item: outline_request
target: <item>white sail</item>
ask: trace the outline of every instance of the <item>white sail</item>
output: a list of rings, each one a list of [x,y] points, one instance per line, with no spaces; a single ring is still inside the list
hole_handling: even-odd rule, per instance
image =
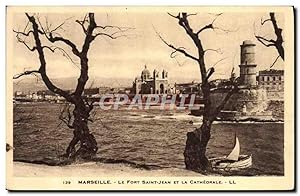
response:
[[[239,142],[238,137],[234,137],[236,138],[235,141],[235,145],[232,151],[227,157],[226,159],[229,160],[237,161],[239,157],[240,151],[240,146]]]

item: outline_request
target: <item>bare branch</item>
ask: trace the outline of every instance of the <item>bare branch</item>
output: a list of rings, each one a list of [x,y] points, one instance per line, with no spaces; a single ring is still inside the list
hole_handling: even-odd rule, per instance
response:
[[[213,29],[214,28],[212,23],[210,24],[209,24],[200,29],[196,34],[198,35],[199,34],[203,31],[207,29]]]
[[[175,50],[170,54],[171,59],[172,58],[173,58],[177,56],[177,52],[179,51]],[[184,47],[178,47],[178,49],[186,50],[186,48]]]
[[[72,62],[72,64],[76,66],[76,68],[80,69],[76,62],[71,58],[71,57],[63,48],[55,46],[42,46],[43,49],[48,49],[52,52],[54,53],[56,50],[59,50],[63,55],[65,57]]]
[[[25,75],[31,75],[35,73],[41,73],[37,70],[32,70],[30,71],[25,71],[22,73],[18,74],[14,76],[13,75],[13,79],[17,79]]]
[[[26,43],[25,38],[29,36],[31,32],[32,33],[34,32],[31,30],[27,32],[28,33],[13,30],[14,33],[15,31],[16,35],[17,41],[21,43],[26,46],[27,49],[33,52],[34,51],[36,50],[36,47],[32,47],[32,48]],[[26,36],[25,37],[24,39],[20,38],[20,35]]]
[[[62,110],[61,110],[59,118],[61,121],[62,122],[68,126],[69,128],[74,129],[74,126],[72,124],[72,118],[73,116],[71,110],[71,105],[69,104],[65,104]]]
[[[177,16],[170,14],[172,13],[166,13],[169,15],[174,18],[179,19],[180,18],[180,14],[179,12]]]
[[[116,39],[122,37],[127,37],[128,39],[129,35],[127,34],[122,34],[130,30],[132,30],[135,28],[127,27],[123,27],[113,26],[107,25],[109,26],[101,26],[101,27],[103,30],[107,28],[114,28],[118,30],[116,31],[111,33],[105,32],[99,32],[94,35],[93,38],[94,39],[98,36],[105,36],[110,38],[111,39]],[[97,27],[99,27],[98,25]]]
[[[263,44],[263,45],[267,47],[274,46],[275,46],[275,41],[271,39],[270,40],[260,36],[255,36],[259,42]],[[270,43],[265,43],[265,42],[269,42]]]
[[[264,25],[267,21],[271,21],[270,17],[269,19],[265,19],[264,22],[261,17],[261,25]]]
[[[131,28],[127,27],[125,28],[121,28],[117,31],[116,31],[110,35],[115,35],[121,33],[127,32],[127,31],[135,29],[136,28]]]
[[[28,20],[24,29],[24,33],[29,25],[29,22]]]
[[[52,29],[51,28],[52,24],[50,24],[48,23],[48,19],[49,18],[45,17],[46,29],[44,28],[39,19],[39,17],[37,17],[37,20],[40,26],[43,30],[44,32],[48,34],[51,33],[52,33],[60,29],[64,30],[65,31],[63,27],[67,21],[71,19],[72,18],[74,17],[70,17],[66,19],[61,23]]]
[[[32,33],[34,32],[31,30],[26,33],[24,32],[14,30],[12,31],[18,35],[19,34],[26,36],[29,36],[31,32]]]
[[[47,27],[46,31],[40,21],[39,17],[36,18],[39,24],[39,26],[42,30],[41,31],[42,33],[41,34],[45,35],[48,39],[47,33],[49,33],[49,28],[50,28],[48,24],[48,20],[46,18],[46,27]]]
[[[83,17],[85,18],[81,21],[77,20],[75,21],[80,25],[81,25],[82,28],[84,33],[87,34],[87,30],[84,25],[87,21],[88,22],[87,18],[87,14]]]
[[[44,82],[48,89],[55,93],[60,95],[70,102],[74,101],[73,100],[70,94],[54,85],[51,81],[46,73],[46,62],[44,53],[39,36],[38,24],[37,24],[34,16],[30,16],[26,13],[25,13],[28,19],[32,25],[34,38],[35,42],[35,46],[37,51],[38,51],[40,62],[40,67],[38,71],[40,74]]]
[[[31,48],[29,46],[26,42],[17,36],[16,35],[18,42],[19,42],[24,44],[28,50],[32,51],[32,52],[36,50],[36,47],[35,46]]]
[[[77,20],[76,21],[82,28],[84,33],[85,33],[86,35],[87,31],[84,25],[84,22]]]
[[[225,57],[215,62],[212,66],[213,67],[214,67],[219,63],[224,60],[228,58]]]
[[[278,27],[276,18],[275,17],[275,13],[271,12],[270,14],[270,18],[272,22],[274,30],[275,33],[277,38],[276,41],[276,46],[275,46],[279,54],[284,61],[284,50],[283,45],[282,45],[284,41],[283,40],[282,33],[282,29]]]
[[[209,51],[212,51],[218,53],[219,54],[223,54],[222,50],[219,48],[217,49],[208,49],[204,50],[204,54],[205,53]]]
[[[212,22],[209,24],[203,27],[199,30],[198,30],[196,34],[198,35],[199,34],[203,31],[207,29],[215,29],[217,28],[213,26],[215,25],[213,25],[217,18],[223,14],[224,13],[219,13],[221,14],[216,14],[216,15]]]
[[[52,32],[53,32],[59,29],[59,28],[63,28],[62,27],[65,23],[65,21],[63,22],[55,28],[52,30],[49,31]]]
[[[202,81],[206,81],[206,69],[204,59],[204,50],[201,41],[196,33],[195,34],[192,28],[191,28],[187,17],[187,13],[183,12],[184,13],[179,13],[177,17],[175,17],[172,15],[168,13],[171,16],[178,19],[178,22],[180,26],[184,29],[188,36],[192,39],[194,43],[197,48],[198,52],[198,58],[188,54],[186,51],[182,50],[181,53],[186,54],[184,55],[198,62],[200,69]],[[169,44],[165,41],[164,42],[165,44],[174,49],[178,49],[177,48]],[[159,37],[163,40],[161,36]]]
[[[231,90],[227,93],[225,97],[216,109],[215,109],[213,117],[215,118],[224,107],[233,94],[237,93],[239,89],[238,86],[238,85],[235,81],[233,84],[232,82]]]
[[[216,30],[222,31],[226,33],[235,32],[236,32],[240,29],[238,28],[237,28],[233,30],[223,28],[219,27],[217,27],[215,26],[213,30],[214,31],[216,32]]]
[[[156,33],[165,45],[166,45],[171,48],[177,52],[179,52],[183,54],[187,57],[192,58],[190,59],[197,61],[198,63],[198,59],[195,57],[186,52],[183,48],[182,50],[183,47],[180,47],[178,48],[168,43],[163,39],[159,33],[155,31]],[[172,54],[173,53],[174,55],[174,51],[170,54]]]
[[[277,21],[275,17],[275,13],[273,12],[269,12],[270,18],[266,19],[263,22],[261,18],[261,26],[263,26],[266,22],[270,21],[272,23],[274,32],[276,36],[276,40],[268,39],[262,36],[259,36],[255,35],[256,39],[265,46],[267,47],[274,46],[277,50],[278,53],[283,60],[284,60],[284,52],[283,43],[284,41],[282,35],[282,29],[278,27]]]
[[[111,34],[103,33],[96,33],[93,37],[94,40],[97,36],[105,36],[110,38],[111,39],[116,39],[122,37],[127,37],[127,35],[119,35],[115,36]]]
[[[98,25],[96,25],[95,29],[99,28],[103,30],[110,29],[108,28],[113,29],[118,29],[120,31],[127,29],[127,30],[131,29],[135,29],[131,27],[123,27],[111,25],[102,26]]]
[[[175,59],[176,63],[180,66],[183,66],[184,64],[185,63],[180,63],[177,59],[176,57],[178,56],[178,51],[174,50],[175,51],[171,52],[170,57],[171,58]],[[182,48],[184,49],[184,47],[179,47]]]
[[[187,17],[192,16],[194,16],[198,14],[196,13],[190,13],[192,14],[187,14]]]
[[[63,28],[63,26],[66,22],[72,18],[74,17],[70,17],[66,19],[60,24],[56,27],[53,29],[49,31],[51,32],[49,33],[54,32],[59,29],[65,30]],[[48,28],[50,29],[50,27]]]
[[[220,62],[226,59],[227,58],[223,58],[221,59],[216,62],[209,68],[207,72],[206,81],[208,81],[208,80],[215,71],[214,67]]]
[[[33,30],[31,30],[26,33],[25,32],[26,29],[28,25],[27,24],[23,32],[13,30],[16,34],[16,36],[19,42],[24,44],[27,48],[28,50],[33,51],[37,48],[36,47],[30,48],[26,42],[19,37],[19,35],[22,35],[27,37],[32,33],[33,35]],[[47,18],[46,19],[46,27],[47,29],[45,30],[42,25],[38,17],[37,20],[39,24],[42,29],[42,31],[38,29],[38,31],[40,34],[44,34],[47,35],[46,32],[49,32],[55,31],[63,26],[64,23],[65,25],[65,21],[52,30],[50,31],[49,29],[51,25],[49,26]],[[70,56],[64,49],[58,47],[50,46],[52,47],[46,46],[42,46],[42,48],[46,48],[53,52],[57,49],[61,51],[66,58],[68,58],[78,69],[78,66]],[[56,32],[52,32],[54,33]],[[29,24],[29,21],[28,22]]]
[[[64,37],[57,36],[53,37],[53,33],[51,33],[50,32],[49,37],[47,37],[49,41],[53,43],[59,41],[63,42],[69,46],[71,47],[73,53],[77,56],[81,55],[80,54],[80,53],[75,44],[68,39],[62,38]]]
[[[65,23],[67,19],[55,28],[52,30],[48,29],[50,28],[47,24],[47,29],[44,28],[39,19],[37,19],[38,23],[42,30],[39,30],[40,33],[45,35],[46,38],[52,43],[58,42],[62,42],[71,47],[73,53],[77,56],[81,55],[80,54],[80,53],[76,46],[71,40],[64,38],[61,36],[54,36],[54,34],[58,34],[59,35],[58,33],[55,33],[56,30],[62,27]],[[46,21],[47,23],[47,20]]]
[[[210,77],[215,71],[214,67],[212,67],[208,69],[208,71],[206,79],[208,82],[208,80]]]
[[[279,54],[277,57],[270,67],[271,68],[274,66],[280,56]]]

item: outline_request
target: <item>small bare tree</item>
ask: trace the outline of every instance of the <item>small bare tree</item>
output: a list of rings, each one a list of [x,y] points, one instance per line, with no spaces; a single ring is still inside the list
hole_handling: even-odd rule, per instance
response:
[[[200,69],[201,81],[201,88],[203,96],[204,104],[203,118],[202,125],[198,128],[191,132],[187,132],[187,137],[185,149],[184,153],[186,169],[201,172],[211,169],[211,165],[206,155],[206,151],[208,143],[210,139],[211,133],[210,133],[212,124],[221,110],[222,110],[227,102],[234,93],[238,91],[238,87],[237,83],[235,79],[230,80],[230,84],[228,87],[228,92],[222,102],[217,106],[212,105],[211,94],[211,86],[209,80],[213,74],[215,70],[212,65],[212,67],[208,69],[205,63],[205,53],[208,51],[214,51],[218,52],[218,50],[212,49],[204,49],[200,35],[202,32],[210,30],[220,30],[225,32],[229,32],[229,30],[223,29],[214,25],[214,23],[218,17],[223,14],[217,14],[212,22],[195,31],[190,25],[188,17],[197,14],[189,14],[182,12],[184,13],[178,13],[178,15],[173,15],[169,13],[170,16],[178,20],[178,24],[182,27],[186,34],[192,41],[197,50],[197,54],[195,57],[191,54],[183,47],[177,47],[169,43],[165,40],[158,34],[163,43],[173,50],[171,54],[171,58],[174,58],[174,53],[180,53],[197,63]]]
[[[274,11],[269,13],[270,18],[266,19],[265,20],[261,19],[261,26],[264,26],[267,22],[271,22],[273,27],[274,32],[276,37],[276,40],[267,38],[259,35],[255,35],[256,39],[262,44],[267,47],[275,47],[278,53],[278,55],[270,67],[271,68],[275,64],[279,57],[281,57],[283,61],[284,59],[284,51],[283,42],[284,42],[282,34],[282,29],[278,26]]]
[[[123,33],[132,28],[112,26],[111,25],[101,26],[96,24],[94,13],[89,13],[84,16],[83,20],[74,21],[80,25],[84,34],[84,40],[80,50],[71,40],[61,36],[58,30],[63,28],[65,21],[52,29],[47,20],[45,26],[42,25],[38,15],[30,15],[25,12],[28,22],[24,30],[25,31],[15,31],[18,42],[22,43],[28,50],[38,53],[40,67],[36,70],[28,70],[14,76],[14,80],[25,75],[39,75],[46,86],[49,90],[63,97],[74,106],[72,114],[73,116],[73,121],[71,122],[71,117],[65,118],[59,117],[69,128],[74,130],[73,132],[74,136],[66,150],[66,157],[73,157],[90,158],[95,155],[98,149],[95,138],[88,128],[88,123],[91,112],[93,108],[93,104],[84,99],[82,95],[89,77],[88,70],[89,66],[88,59],[88,55],[92,42],[99,36],[104,36],[111,39],[116,39],[120,37],[127,36]],[[79,59],[80,69],[80,73],[75,90],[73,92],[69,92],[60,88],[53,83],[48,76],[46,71],[47,63],[44,50],[48,50],[52,52],[59,51],[73,62],[71,55],[66,52],[66,50],[60,47],[49,44],[62,43],[71,50],[73,56]],[[33,46],[29,46],[29,45],[25,38],[32,36],[34,42]],[[75,148],[78,143],[80,144],[79,148]]]

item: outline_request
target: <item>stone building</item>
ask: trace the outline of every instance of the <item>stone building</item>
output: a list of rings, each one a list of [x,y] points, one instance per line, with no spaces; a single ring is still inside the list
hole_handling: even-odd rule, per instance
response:
[[[268,106],[268,102],[269,102],[266,89],[259,85],[258,85],[255,58],[255,44],[250,41],[251,40],[247,40],[242,43],[241,48],[240,69],[239,86],[239,90],[237,94],[232,95],[222,111],[219,116],[222,119],[245,119],[249,118],[264,119],[272,119],[272,112],[267,111]],[[229,90],[225,88],[217,88],[212,94],[213,99],[213,104],[217,106],[224,98]]]
[[[257,85],[256,78],[256,68],[257,66],[255,62],[255,44],[254,44],[249,40],[247,40],[242,42],[244,43],[240,46],[241,48],[241,61],[240,59],[241,64],[239,65],[240,69],[240,83],[241,85],[250,86],[255,86]]]
[[[200,83],[194,82],[195,81],[188,83],[176,83],[174,84],[175,90],[175,94],[199,94],[197,93],[201,92],[200,85]]]
[[[84,96],[90,98],[88,97],[93,97],[99,95],[100,89],[98,88],[91,88],[87,89],[84,89],[83,94]]]
[[[154,70],[151,75],[150,71],[148,70],[146,64],[144,69],[141,73],[140,77],[136,77],[133,83],[133,89],[135,94],[168,94],[170,91],[168,80],[168,72],[164,70],[162,71],[161,76],[157,70]]]
[[[283,90],[284,86],[284,72],[283,70],[279,70],[269,69],[271,70],[267,70],[259,71],[258,81],[258,85],[266,89]]]
[[[266,89],[268,98],[270,100],[282,100],[283,102],[284,96],[284,72],[283,70],[279,70],[269,69],[271,70],[267,70],[259,71],[259,74],[257,78],[259,87],[262,88]]]

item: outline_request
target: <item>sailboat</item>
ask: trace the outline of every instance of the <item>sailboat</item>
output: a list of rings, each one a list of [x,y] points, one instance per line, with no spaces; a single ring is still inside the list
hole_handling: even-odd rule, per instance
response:
[[[213,169],[222,170],[237,170],[247,168],[252,166],[252,155],[240,155],[240,144],[237,136],[235,134],[235,144],[233,149],[229,155],[227,156],[209,159],[212,165]]]

